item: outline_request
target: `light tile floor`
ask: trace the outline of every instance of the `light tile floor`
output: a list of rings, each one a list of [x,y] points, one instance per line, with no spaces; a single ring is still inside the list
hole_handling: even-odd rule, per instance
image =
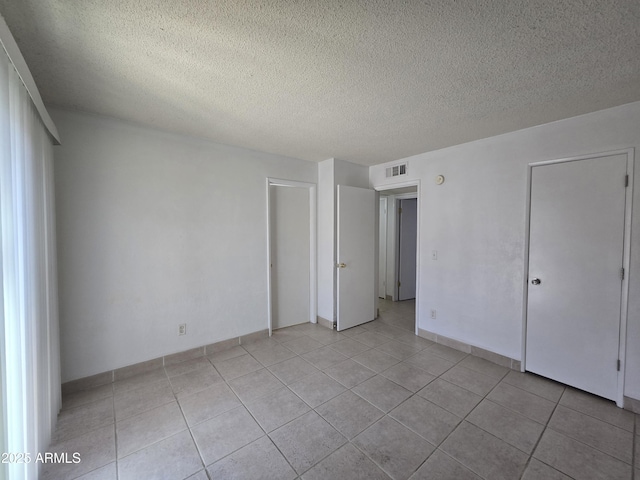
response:
[[[538,376],[516,372],[431,342],[413,335],[414,302],[382,302],[379,320],[339,333],[309,323],[273,332],[273,337],[65,397],[51,451],[82,454],[80,464],[48,465],[43,474],[45,479],[258,479],[491,479],[633,479],[640,479],[640,416],[617,408],[614,404]]]

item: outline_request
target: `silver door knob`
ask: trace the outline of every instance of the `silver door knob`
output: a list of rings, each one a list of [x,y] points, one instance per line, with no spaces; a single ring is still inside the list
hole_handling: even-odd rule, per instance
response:
[[[537,285],[541,284],[541,280],[539,278],[535,278],[531,280],[531,284],[533,285]]]
[[[337,264],[337,267],[340,268],[345,268],[346,266],[346,264],[344,263],[341,263]]]

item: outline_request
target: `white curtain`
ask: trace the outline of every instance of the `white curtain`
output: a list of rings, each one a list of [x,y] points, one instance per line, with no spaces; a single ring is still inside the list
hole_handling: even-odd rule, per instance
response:
[[[34,462],[36,454],[47,450],[61,403],[59,347],[53,181],[53,152],[52,141],[21,79],[4,50],[0,46],[0,234],[1,240],[0,261],[1,297],[0,301],[1,327],[0,349],[2,397],[2,425],[3,437],[0,452],[27,453],[31,454],[31,463],[13,463],[5,466],[4,474],[11,478],[37,479],[38,465]]]

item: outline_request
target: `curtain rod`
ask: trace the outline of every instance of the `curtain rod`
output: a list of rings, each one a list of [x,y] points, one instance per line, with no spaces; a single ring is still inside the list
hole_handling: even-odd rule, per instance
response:
[[[31,98],[33,103],[36,108],[45,127],[51,136],[55,145],[60,145],[60,137],[58,131],[45,106],[40,95],[35,82],[14,38],[9,29],[3,16],[0,14],[0,43],[9,58]]]

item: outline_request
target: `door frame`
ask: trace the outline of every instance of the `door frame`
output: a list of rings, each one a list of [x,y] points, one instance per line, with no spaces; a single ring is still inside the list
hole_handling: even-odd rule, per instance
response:
[[[309,323],[317,323],[317,231],[316,184],[268,177],[266,180],[266,216],[267,220],[266,225],[266,244],[267,248],[266,255],[267,287],[267,326],[270,337],[272,334],[272,309],[273,303],[272,294],[271,263],[272,265],[271,252],[271,236],[272,230],[271,225],[272,221],[270,208],[271,204],[271,186],[307,188],[309,196],[309,227],[310,241],[309,250],[310,254],[309,263],[310,268],[309,289]]]
[[[378,192],[382,192],[399,188],[410,187],[416,187],[416,193],[401,194],[394,197],[397,198],[417,198],[417,208],[416,212],[417,220],[416,231],[417,229],[416,240],[416,290],[415,307],[414,330],[416,336],[419,332],[420,304],[419,300],[420,290],[420,240],[421,226],[420,215],[421,181],[418,179],[401,182],[378,185],[374,185],[373,189]],[[399,249],[398,245],[394,252],[396,259],[394,273],[395,284],[393,289],[394,293],[394,302],[397,298],[398,264],[397,260]],[[398,234],[398,218],[396,215],[396,234]],[[387,213],[389,210],[389,205],[387,205]]]
[[[618,357],[620,361],[620,368],[617,374],[618,389],[616,399],[617,406],[622,408],[624,403],[624,389],[626,358],[626,338],[628,311],[631,241],[632,211],[634,168],[634,148],[623,149],[543,161],[529,163],[527,173],[524,256],[524,263],[522,284],[523,290],[522,323],[522,351],[521,372],[526,371],[526,349],[527,327],[529,260],[530,226],[531,206],[532,174],[534,167],[619,155],[627,155],[627,174],[629,178],[629,183],[625,193],[625,204],[624,237],[622,266],[625,270],[625,276],[621,283],[621,298],[619,344]]]

